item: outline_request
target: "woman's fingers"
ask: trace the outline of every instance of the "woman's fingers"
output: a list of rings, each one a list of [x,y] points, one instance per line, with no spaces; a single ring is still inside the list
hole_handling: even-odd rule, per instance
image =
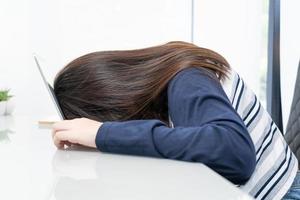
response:
[[[63,149],[64,147],[64,143],[62,141],[58,140],[59,139],[55,137],[54,136],[53,141],[55,145],[58,149]]]
[[[67,141],[63,143],[68,147],[72,146],[73,144],[70,142]]]
[[[52,128],[54,132],[57,131],[62,130],[66,130],[71,128],[72,126],[73,120],[62,120],[64,121],[60,121],[53,124]]]
[[[65,144],[69,146],[69,145],[73,143],[72,141],[72,137],[71,132],[67,131],[56,131],[53,137],[53,140],[56,147],[60,149],[63,149]]]
[[[57,147],[58,148],[64,148],[64,145],[80,144],[81,145],[92,147],[96,148],[95,140],[99,127],[103,124],[100,122],[96,121],[85,118],[78,118],[76,119],[70,120],[66,120],[58,122],[53,125],[52,135],[54,143]]]
[[[71,130],[72,130],[72,126],[74,126],[74,120],[65,120],[57,122],[52,126],[52,135],[53,141],[56,147],[60,149],[63,149],[65,145],[70,146],[75,143],[75,139],[74,134]]]

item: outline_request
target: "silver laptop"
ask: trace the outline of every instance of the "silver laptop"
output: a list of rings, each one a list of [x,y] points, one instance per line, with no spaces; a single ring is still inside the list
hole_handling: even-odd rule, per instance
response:
[[[40,65],[36,56],[34,56],[34,59],[39,71],[44,83],[51,98],[56,108],[58,114],[61,120],[62,120],[66,119],[64,114],[60,106],[56,97],[53,89],[51,85],[49,84],[44,75]]]

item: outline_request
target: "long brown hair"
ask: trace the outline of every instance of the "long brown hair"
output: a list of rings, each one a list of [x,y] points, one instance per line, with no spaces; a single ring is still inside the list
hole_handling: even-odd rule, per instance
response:
[[[118,51],[106,51],[90,53],[80,57],[72,61],[57,74],[54,83],[54,90],[58,100],[67,119],[79,117],[85,117],[100,121],[120,121],[138,119],[158,119],[168,124],[167,85],[170,80],[181,70],[191,67],[198,67],[208,71],[213,71],[218,79],[223,79],[229,69],[229,65],[223,57],[214,51],[196,46],[196,45],[184,42],[170,42],[166,44],[142,49]]]

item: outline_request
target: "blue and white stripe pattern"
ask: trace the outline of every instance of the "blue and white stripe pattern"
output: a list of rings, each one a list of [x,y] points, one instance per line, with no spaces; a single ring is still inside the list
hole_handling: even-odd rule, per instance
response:
[[[281,199],[289,189],[296,175],[298,168],[298,161],[287,145],[282,134],[263,107],[254,93],[247,86],[240,76],[235,71],[231,70],[228,78],[221,83],[224,90],[232,104],[232,105],[240,116],[248,130],[255,146],[256,154],[256,169],[248,182],[240,188],[252,196],[257,199]]]

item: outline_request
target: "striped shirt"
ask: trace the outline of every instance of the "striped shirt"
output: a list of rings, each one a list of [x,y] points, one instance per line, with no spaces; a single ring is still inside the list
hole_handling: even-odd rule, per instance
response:
[[[233,183],[242,185],[241,189],[258,199],[280,199],[290,188],[297,170],[297,160],[288,147],[282,135],[268,114],[263,108],[255,95],[246,85],[236,72],[231,71],[228,79],[221,83],[199,69],[185,69],[178,73],[169,83],[167,92],[169,117],[174,126],[170,128],[160,120],[154,119],[104,122],[98,131],[96,138],[97,148],[102,151],[115,153],[158,157],[203,163]]]
[[[249,89],[241,77],[232,69],[228,78],[224,81],[221,84],[232,105],[244,122],[250,134],[252,140],[255,146],[256,154],[256,167],[254,172],[249,181],[244,185],[239,187],[244,191],[248,193],[256,199],[281,199],[289,189],[296,175],[298,168],[298,163],[296,158],[288,146],[281,132],[271,118],[266,110],[264,109],[256,95]]]

